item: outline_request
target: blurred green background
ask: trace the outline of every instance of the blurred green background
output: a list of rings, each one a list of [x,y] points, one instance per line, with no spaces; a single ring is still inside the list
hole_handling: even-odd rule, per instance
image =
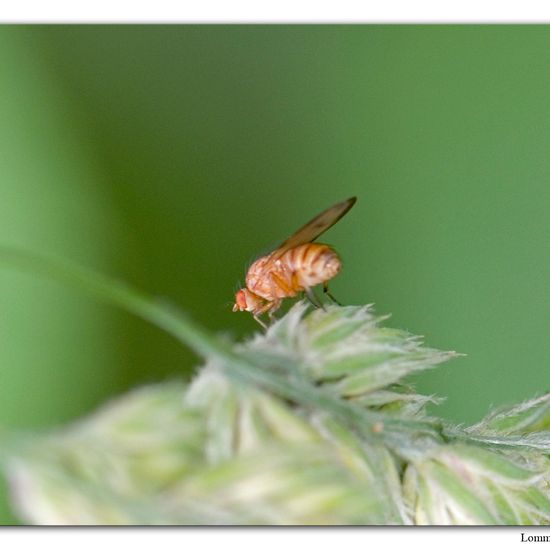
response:
[[[419,390],[449,397],[437,412],[455,422],[475,422],[492,406],[522,400],[549,389],[548,365],[550,318],[550,26],[183,26],[0,26],[0,243],[60,255],[121,278],[179,305],[209,329],[241,337],[258,328],[248,314],[232,314],[229,304],[249,262],[327,206],[355,194],[360,199],[350,214],[321,240],[334,245],[345,260],[344,272],[333,283],[334,294],[345,304],[375,303],[378,313],[392,313],[390,324],[424,336],[430,346],[464,352],[468,356],[416,379]],[[157,329],[74,291],[36,277],[0,270],[0,423],[6,428],[38,428],[56,425],[86,414],[105,400],[136,385],[190,373],[197,360]],[[0,522],[12,521],[5,505]]]

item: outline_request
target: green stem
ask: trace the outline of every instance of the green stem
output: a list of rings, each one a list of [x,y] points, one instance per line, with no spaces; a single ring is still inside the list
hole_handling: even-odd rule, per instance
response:
[[[533,450],[546,452],[550,451],[550,434],[544,432],[537,434],[539,438],[532,434],[524,435],[508,435],[496,434],[490,435],[486,434],[482,435],[477,434],[455,427],[449,426],[446,430],[446,436],[452,439],[466,442],[472,444],[477,444],[486,447],[493,448],[498,447],[510,450]]]

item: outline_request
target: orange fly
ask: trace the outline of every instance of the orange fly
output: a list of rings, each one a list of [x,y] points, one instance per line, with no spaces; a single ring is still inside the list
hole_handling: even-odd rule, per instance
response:
[[[284,298],[293,297],[304,291],[315,305],[316,299],[311,289],[322,282],[325,293],[332,298],[328,291],[328,281],[337,275],[341,269],[341,262],[336,252],[329,245],[312,242],[344,216],[356,202],[356,196],[329,208],[318,215],[297,231],[271,253],[258,259],[250,266],[246,278],[246,287],[236,293],[233,311],[249,311],[260,324],[265,325],[258,317],[266,312],[270,317],[279,308]]]

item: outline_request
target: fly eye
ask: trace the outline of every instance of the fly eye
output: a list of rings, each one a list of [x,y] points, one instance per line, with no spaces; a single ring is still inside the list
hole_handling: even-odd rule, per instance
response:
[[[239,308],[240,309],[246,309],[247,305],[245,292],[242,289],[237,292],[236,297],[236,302],[235,307]]]

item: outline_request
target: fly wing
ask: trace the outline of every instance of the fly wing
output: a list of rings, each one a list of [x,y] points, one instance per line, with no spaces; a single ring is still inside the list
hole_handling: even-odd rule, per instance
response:
[[[278,247],[275,250],[272,254],[272,259],[278,258],[288,250],[302,244],[308,243],[313,241],[332,226],[348,212],[356,202],[356,197],[352,197],[344,201],[336,204],[321,213],[307,223],[293,234]]]

